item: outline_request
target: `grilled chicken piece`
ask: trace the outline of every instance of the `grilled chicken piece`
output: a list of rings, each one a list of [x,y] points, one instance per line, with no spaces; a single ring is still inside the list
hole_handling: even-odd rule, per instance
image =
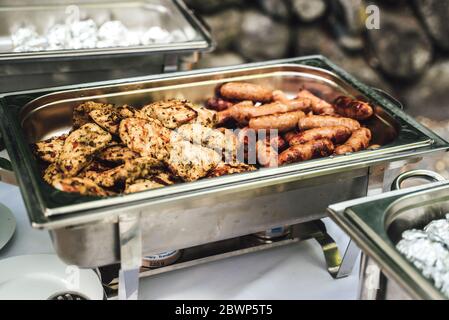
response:
[[[218,130],[213,129],[202,126],[198,124],[186,124],[177,129],[177,133],[184,139],[194,144],[197,144],[208,148],[213,149],[217,152],[224,155],[228,160],[236,158],[237,149],[238,145],[237,137],[228,130],[223,133]]]
[[[102,108],[93,110],[89,112],[89,116],[100,126],[112,134],[118,134],[119,128],[120,123],[122,119],[119,112],[113,106],[109,105]]]
[[[189,107],[194,110],[197,114],[196,118],[191,121],[190,123],[195,123],[199,124],[203,126],[212,128],[215,127],[218,122],[218,119],[217,112],[213,110],[210,110],[201,106],[193,104],[190,104]]]
[[[66,140],[65,140],[63,148],[58,158],[57,162],[61,170],[68,176],[75,176],[81,169],[87,165],[89,161],[96,152],[108,145],[112,138],[111,135],[96,124],[88,123],[78,129],[70,133]]]
[[[197,115],[195,111],[191,108],[192,104],[185,100],[180,100],[174,99],[172,100],[155,102],[145,106],[140,110],[140,114],[145,117],[159,120],[165,128],[174,129],[181,125],[189,122],[196,118]]]
[[[37,142],[33,145],[33,150],[36,155],[41,159],[46,162],[52,163],[56,162],[57,159],[63,147],[65,139],[67,138],[67,134],[56,137],[53,137],[49,139],[43,141]]]
[[[128,148],[144,157],[145,156],[149,156],[160,160],[168,158],[169,150],[170,146],[171,132],[167,129],[159,125],[156,121],[149,119],[147,120],[135,118],[128,118],[121,121],[119,131],[121,140],[126,144]]]
[[[124,118],[131,118],[138,117],[138,110],[131,106],[125,104],[125,105],[117,107],[117,111],[123,119]]]
[[[93,180],[91,177],[96,175],[97,174],[111,169],[111,167],[105,165],[101,162],[94,160],[80,171],[77,176],[82,178],[86,177]]]
[[[139,157],[139,154],[133,151],[127,147],[122,145],[112,145],[114,146],[107,147],[101,151],[97,156],[99,160],[107,163],[116,164],[121,164],[125,163],[125,161],[137,158]]]
[[[97,173],[89,172],[91,173],[88,177],[94,181],[99,185],[105,187],[112,187],[121,182],[131,183],[136,180],[151,175],[159,174],[161,172],[162,164],[160,161],[152,157],[142,157],[134,159],[128,161],[124,164],[112,169],[103,172]]]
[[[221,156],[216,152],[214,150],[197,145],[195,145],[187,141],[181,141],[174,144],[170,153],[170,157],[167,163],[171,171],[185,181],[195,181],[207,175],[210,170],[216,167],[221,160]]]
[[[126,194],[138,192],[153,189],[164,187],[164,185],[150,179],[138,179],[131,184],[127,185],[124,192]]]
[[[256,167],[242,163],[230,163],[220,162],[208,175],[208,177],[217,177],[231,174],[247,172],[256,170]]]
[[[161,172],[152,176],[152,179],[157,182],[164,185],[172,185],[176,183],[178,179],[170,173],[168,172]]]
[[[78,193],[82,195],[99,196],[107,196],[108,194],[107,192],[92,181],[92,180],[85,178],[71,177],[73,178],[66,178],[54,180],[51,185],[57,189],[65,192],[74,193]]]
[[[49,184],[53,184],[53,181],[56,180],[62,179],[65,177],[63,173],[55,163],[52,163],[46,168],[43,174],[43,179]]]
[[[77,129],[84,125],[84,124],[92,122],[91,117],[90,119],[89,113],[93,111],[93,110],[109,108],[114,107],[110,104],[99,103],[91,101],[87,101],[75,107],[73,111],[72,122],[73,120],[73,129]]]

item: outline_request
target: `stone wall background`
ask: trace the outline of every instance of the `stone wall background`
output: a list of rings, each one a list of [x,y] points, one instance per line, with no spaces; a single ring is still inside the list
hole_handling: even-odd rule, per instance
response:
[[[197,67],[201,68],[314,54],[323,54],[361,80],[368,84],[385,90],[403,102],[406,111],[445,138],[449,140],[449,0],[379,0],[375,1],[361,0],[185,0],[185,2],[209,24],[218,45],[215,51],[204,56]],[[365,24],[366,16],[366,6],[376,4],[380,9],[380,30],[367,30]],[[426,162],[424,166],[442,172],[449,178],[449,157],[440,156]]]

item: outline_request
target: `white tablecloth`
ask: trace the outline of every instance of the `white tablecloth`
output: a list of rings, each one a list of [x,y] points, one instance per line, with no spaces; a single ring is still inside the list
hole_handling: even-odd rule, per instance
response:
[[[350,276],[344,279],[334,280],[327,272],[324,258],[320,246],[313,240],[308,240],[303,242],[262,252],[255,253],[158,275],[148,278],[142,279],[140,283],[140,299],[147,299],[355,299],[357,295],[358,277],[358,263]],[[11,242],[0,251],[0,260],[8,257],[27,254],[46,253],[54,253],[49,235],[46,231],[36,230],[30,226],[24,205],[18,188],[0,182],[0,202],[12,210],[17,220],[17,230]],[[328,230],[342,249],[347,243],[348,239],[346,235],[328,219],[324,219]]]

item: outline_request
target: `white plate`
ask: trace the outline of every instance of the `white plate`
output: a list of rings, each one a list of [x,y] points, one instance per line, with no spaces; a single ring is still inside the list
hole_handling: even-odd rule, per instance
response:
[[[10,210],[5,206],[1,204],[0,205],[0,250],[7,244],[14,234],[16,227],[16,221],[14,216]]]
[[[59,259],[56,255],[46,254],[39,255],[27,255],[8,258],[0,261],[0,300],[44,300],[62,293],[69,292],[77,294],[87,299],[94,300],[99,300],[103,299],[103,288],[100,279],[94,271],[89,269],[80,269],[74,266],[68,266]]]

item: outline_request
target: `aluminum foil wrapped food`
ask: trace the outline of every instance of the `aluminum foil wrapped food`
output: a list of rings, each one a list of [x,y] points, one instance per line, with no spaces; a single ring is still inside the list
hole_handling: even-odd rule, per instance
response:
[[[121,21],[115,20],[108,21],[98,26],[95,21],[91,19],[81,20],[67,21],[62,24],[56,24],[51,27],[42,34],[38,34],[34,25],[26,25],[19,28],[12,32],[11,37],[14,52],[44,51],[49,50],[68,50],[134,46],[156,44],[162,44],[187,41],[189,37],[184,30],[177,30],[169,31],[159,26],[153,26],[145,30],[129,30]]]
[[[446,219],[436,220],[430,223],[422,230],[413,229],[403,232],[402,239],[396,246],[399,252],[400,252],[421,271],[424,276],[432,280],[437,288],[449,298],[449,214]]]

